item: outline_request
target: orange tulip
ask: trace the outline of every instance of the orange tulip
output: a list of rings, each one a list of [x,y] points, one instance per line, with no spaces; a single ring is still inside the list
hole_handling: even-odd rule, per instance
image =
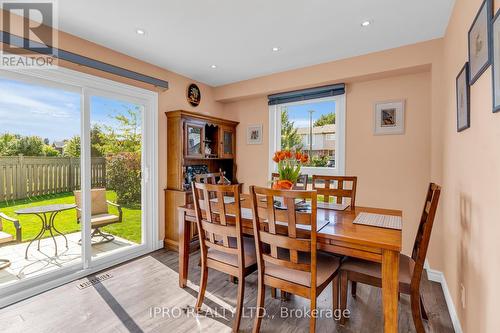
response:
[[[302,154],[300,152],[296,152],[295,155],[295,159],[298,161],[300,161],[302,157]]]
[[[306,154],[304,154],[301,159],[302,164],[303,163],[307,163],[308,159],[308,155]]]
[[[285,152],[285,156],[288,160],[289,159],[292,157],[292,152],[288,150],[286,150]]]
[[[280,150],[278,157],[280,161],[284,160],[285,158],[285,153],[281,151]]]
[[[273,158],[273,161],[277,163],[279,162],[279,158],[275,155]]]

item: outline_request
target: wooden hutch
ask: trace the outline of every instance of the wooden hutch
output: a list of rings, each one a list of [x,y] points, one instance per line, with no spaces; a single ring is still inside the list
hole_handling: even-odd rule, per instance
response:
[[[166,112],[167,120],[167,143],[168,147],[167,174],[167,187],[165,191],[165,232],[164,247],[178,251],[178,228],[177,207],[193,201],[190,187],[190,183],[193,173],[202,170],[210,172],[217,172],[221,169],[226,173],[226,177],[233,183],[237,183],[235,158],[236,144],[236,127],[239,123],[193,112],[179,110]]]

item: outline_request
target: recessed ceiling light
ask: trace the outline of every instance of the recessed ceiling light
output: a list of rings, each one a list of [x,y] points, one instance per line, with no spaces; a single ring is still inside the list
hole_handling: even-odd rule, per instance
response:
[[[218,67],[214,64],[210,66],[212,69],[216,69]]]
[[[373,22],[369,20],[366,20],[362,22],[361,25],[361,26],[366,27],[367,27]]]
[[[136,29],[136,33],[139,35],[144,35],[145,33],[145,31],[141,29]]]
[[[275,52],[279,51],[279,48],[278,47],[274,47],[273,46],[272,51]]]

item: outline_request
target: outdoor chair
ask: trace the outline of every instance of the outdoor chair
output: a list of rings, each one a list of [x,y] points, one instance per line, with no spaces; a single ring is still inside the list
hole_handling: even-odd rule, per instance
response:
[[[20,243],[22,234],[21,230],[21,226],[18,220],[10,217],[0,212],[0,245],[15,243]],[[15,237],[7,232],[3,231],[3,220],[5,220],[13,223],[16,230],[16,234]],[[9,259],[0,259],[0,270],[9,267],[11,263]]]
[[[114,236],[103,232],[99,229],[111,224],[122,222],[122,210],[121,206],[106,199],[106,189],[102,188],[91,190],[91,227],[93,230],[91,234],[91,240],[101,236],[101,240],[92,243],[91,245],[109,242],[114,240]],[[77,215],[77,223],[80,223],[81,215],[81,191],[74,191]],[[110,214],[108,209],[110,205],[116,207],[118,210],[118,215]]]

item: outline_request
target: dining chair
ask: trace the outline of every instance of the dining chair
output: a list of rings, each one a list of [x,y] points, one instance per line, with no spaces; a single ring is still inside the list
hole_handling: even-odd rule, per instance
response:
[[[412,315],[416,331],[419,333],[425,332],[422,320],[422,316],[427,320],[427,316],[420,293],[420,284],[425,260],[441,191],[441,187],[431,182],[427,192],[424,206],[415,240],[411,257],[400,254],[399,273],[399,293],[410,294],[410,299]],[[347,301],[347,289],[348,281],[352,281],[351,292],[354,298],[356,295],[356,282],[381,287],[381,265],[378,263],[349,258],[342,264],[340,278],[341,292],[340,309],[345,310]],[[342,316],[341,324],[346,320]]]
[[[355,205],[357,182],[357,177],[353,176],[334,176],[312,175],[312,189],[317,191],[319,195],[323,196],[323,201],[327,203],[330,201],[330,196],[334,197],[337,204],[343,204],[344,198],[348,198],[350,200],[349,205],[350,209],[353,210],[355,209]]]
[[[317,201],[316,191],[286,191],[250,186],[250,193],[252,202],[254,238],[257,256],[258,276],[257,311],[253,328],[253,332],[259,332],[262,319],[262,315],[265,298],[265,286],[277,289],[309,299],[311,312],[316,309],[317,298],[327,285],[332,281],[333,295],[333,309],[338,308],[338,273],[340,261],[337,257],[323,253],[317,252],[317,223],[316,219]],[[310,201],[310,209],[306,211],[298,211],[297,201]],[[283,198],[286,208],[274,206],[274,200],[277,196]],[[310,317],[310,332],[315,332],[316,322],[315,316]]]
[[[217,185],[192,182],[192,186],[197,225],[199,233],[199,238],[201,253],[201,268],[200,287],[195,310],[199,311],[202,306],[207,285],[208,267],[238,278],[238,289],[236,313],[232,331],[237,332],[240,325],[244,297],[245,277],[255,271],[257,267],[256,263],[255,244],[253,238],[243,237],[241,221],[241,209],[240,196],[242,184],[230,185]]]
[[[228,185],[230,184],[226,177],[225,176],[225,172],[221,170],[218,172],[202,174],[197,174],[195,177],[195,181],[196,183],[217,184]]]
[[[294,190],[307,190],[308,180],[308,175],[306,174],[300,174],[297,182],[294,187]],[[279,180],[279,173],[272,173],[272,181]]]

